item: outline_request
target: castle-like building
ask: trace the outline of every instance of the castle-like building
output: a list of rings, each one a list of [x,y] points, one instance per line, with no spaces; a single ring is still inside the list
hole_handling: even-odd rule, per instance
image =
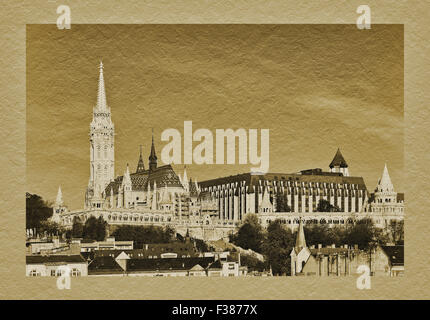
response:
[[[282,173],[272,173],[260,174],[246,173],[199,182],[189,179],[185,168],[182,177],[178,175],[170,164],[159,166],[153,136],[146,169],[141,146],[136,168],[133,173],[128,164],[122,176],[115,177],[114,139],[115,129],[111,117],[111,110],[107,103],[103,70],[103,64],[100,62],[97,102],[93,110],[93,117],[90,127],[90,175],[85,194],[84,209],[69,212],[63,202],[62,193],[60,188],[54,206],[53,220],[71,228],[74,219],[79,219],[83,222],[91,216],[102,216],[109,225],[134,224],[148,224],[171,225],[179,232],[185,233],[188,228],[192,236],[217,239],[231,232],[243,221],[247,214],[256,213],[264,227],[274,220],[279,219],[291,228],[297,228],[300,222],[334,225],[351,223],[355,220],[370,217],[381,227],[386,226],[390,221],[403,219],[404,209],[403,195],[395,192],[386,165],[374,193],[368,193],[363,177],[350,176],[349,167],[340,150],[338,149],[326,172],[319,168],[290,174]]]

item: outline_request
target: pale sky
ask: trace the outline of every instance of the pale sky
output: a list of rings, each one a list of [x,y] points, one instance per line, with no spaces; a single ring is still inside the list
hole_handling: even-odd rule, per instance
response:
[[[386,161],[396,191],[403,193],[403,25],[372,25],[372,30],[358,30],[355,25],[75,25],[69,30],[58,30],[55,25],[27,25],[27,191],[54,202],[58,186],[62,187],[64,200],[71,210],[82,208],[89,175],[89,126],[96,101],[99,60],[103,60],[107,100],[115,127],[115,175],[122,175],[128,162],[133,172],[138,162],[139,145],[143,144],[146,168],[151,138],[151,128],[154,127],[157,154],[161,165],[161,149],[167,143],[160,140],[161,132],[169,127],[183,131],[183,122],[191,119],[194,128],[222,129],[233,128],[257,129],[266,128],[270,130],[270,172],[289,173],[311,168],[327,168],[339,146],[348,164],[351,175],[364,177],[368,190],[373,191]],[[247,172],[251,165],[187,165],[188,176],[201,180]],[[174,166],[182,176],[183,166]]]

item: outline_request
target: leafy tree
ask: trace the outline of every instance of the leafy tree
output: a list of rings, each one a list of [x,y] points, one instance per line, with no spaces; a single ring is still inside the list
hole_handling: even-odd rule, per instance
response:
[[[354,224],[346,228],[345,235],[344,243],[352,246],[357,244],[359,248],[363,250],[372,250],[378,245],[382,245],[386,244],[389,240],[382,229],[376,227],[371,218],[367,219],[363,219],[358,221]]]
[[[71,232],[71,237],[76,238],[81,238],[83,235],[83,225],[80,219],[80,218],[75,216],[73,219],[72,231]]]
[[[193,239],[193,240],[195,244],[196,249],[200,252],[206,252],[210,251],[208,246],[204,240],[198,239]]]
[[[92,215],[91,217],[87,219],[83,228],[83,238],[88,239],[99,241],[103,241],[105,239],[106,235],[106,229],[107,223],[104,221],[103,217],[96,218]]]
[[[279,275],[290,274],[291,265],[290,264],[290,254],[295,242],[294,236],[290,230],[284,228],[282,224],[279,220],[275,220],[270,223],[267,229],[267,237],[264,242],[262,246],[264,255],[266,256],[268,264],[271,266],[273,275]]]
[[[40,226],[39,231],[41,233],[46,233],[49,235],[59,235],[59,236],[63,235],[64,232],[65,234],[65,228],[63,227],[59,224],[55,222],[47,221],[42,221]]]
[[[53,213],[51,205],[47,202],[42,199],[39,195],[35,194],[26,193],[26,229],[32,229],[36,228],[38,231],[41,226],[42,222],[47,220],[51,217]]]
[[[328,246],[334,244],[337,246],[345,244],[342,242],[345,241],[345,228],[335,227],[330,227],[326,224],[317,224],[309,226],[304,226],[306,242],[308,246],[321,244],[323,246]]]
[[[252,255],[244,254],[242,253],[240,256],[241,265],[246,266],[248,267],[248,271],[256,271],[263,272],[266,268],[267,270],[267,266],[265,262],[259,260],[259,259]]]
[[[233,243],[245,249],[249,249],[253,250],[257,252],[261,252],[261,246],[263,239],[263,231],[260,223],[257,216],[254,214],[248,214],[244,220],[244,222],[239,229],[236,235],[235,235],[230,238]]]
[[[167,227],[163,228],[159,226],[149,225],[151,226],[138,226],[124,225],[116,228],[112,234],[116,240],[125,241],[134,241],[135,248],[142,248],[144,244],[159,243],[169,243],[174,241],[174,237],[175,231],[171,227]]]
[[[320,200],[317,207],[316,211],[319,212],[339,212],[340,210],[337,206],[331,205],[329,201],[322,199],[320,199]]]

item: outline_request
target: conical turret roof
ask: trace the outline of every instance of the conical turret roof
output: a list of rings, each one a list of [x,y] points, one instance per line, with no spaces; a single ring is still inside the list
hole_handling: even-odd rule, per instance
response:
[[[348,165],[343,156],[339,148],[338,149],[334,157],[329,166],[331,168],[336,167],[347,168],[348,166]]]
[[[394,188],[389,174],[388,171],[387,165],[385,164],[382,176],[378,183],[377,190],[377,191],[382,192],[394,192]]]

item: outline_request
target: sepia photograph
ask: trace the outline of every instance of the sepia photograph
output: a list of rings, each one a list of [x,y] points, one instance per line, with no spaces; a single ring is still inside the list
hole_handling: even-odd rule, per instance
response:
[[[379,24],[364,32],[352,24],[78,24],[65,32],[53,24],[26,24],[26,198],[25,239],[25,275],[29,277],[56,277],[62,286],[75,277],[266,277],[314,279],[347,277],[355,279],[363,274],[357,288],[369,286],[369,278],[398,278],[406,273],[404,228],[406,189],[404,152],[404,26],[399,24]]]

